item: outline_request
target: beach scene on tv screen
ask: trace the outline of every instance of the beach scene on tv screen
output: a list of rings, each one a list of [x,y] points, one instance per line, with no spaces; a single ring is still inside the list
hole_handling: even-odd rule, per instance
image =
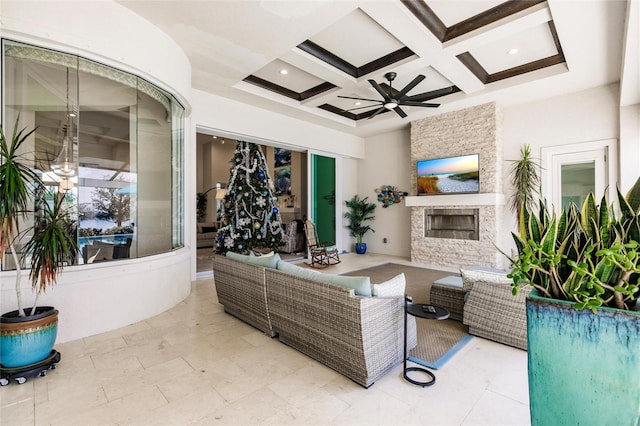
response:
[[[432,194],[463,193],[475,193],[479,192],[479,158],[478,154],[468,155],[455,157],[417,161],[417,195]]]

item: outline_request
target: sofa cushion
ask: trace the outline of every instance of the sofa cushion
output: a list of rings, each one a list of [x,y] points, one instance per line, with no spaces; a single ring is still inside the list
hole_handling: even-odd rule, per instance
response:
[[[473,266],[475,267],[463,268],[460,269],[463,285],[463,289],[468,292],[472,289],[474,281],[481,281],[496,284],[509,284],[514,281],[506,276],[510,271],[478,266]]]
[[[280,256],[277,253],[272,256],[259,256],[259,257],[240,254],[230,251],[226,253],[226,257],[243,262],[273,269],[276,269],[278,261],[280,260]]]
[[[372,284],[372,292],[373,296],[378,297],[404,297],[406,289],[406,281],[404,273],[402,273],[382,283]]]
[[[280,260],[277,264],[277,269],[282,272],[298,277],[303,278],[316,280],[322,277],[320,273],[311,269],[301,267],[286,261]]]
[[[320,275],[325,282],[351,289],[355,289],[355,294],[359,296],[365,296],[369,297],[372,295],[371,290],[371,285],[369,277],[358,277],[337,275],[321,274]]]
[[[463,280],[461,276],[447,276],[433,282],[433,285],[437,285],[442,286],[463,289]]]

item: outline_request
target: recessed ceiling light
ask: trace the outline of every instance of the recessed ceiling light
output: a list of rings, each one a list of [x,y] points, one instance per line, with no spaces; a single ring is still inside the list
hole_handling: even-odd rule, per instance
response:
[[[288,70],[284,69],[281,69],[280,72],[281,75],[286,75],[288,74]]]
[[[213,135],[212,137],[213,139],[217,139],[217,136]]]
[[[507,53],[510,55],[514,55],[518,53],[520,51],[516,48],[512,48],[514,49],[510,49]]]
[[[357,101],[353,103],[355,104],[354,105],[358,106],[361,105],[361,102]]]

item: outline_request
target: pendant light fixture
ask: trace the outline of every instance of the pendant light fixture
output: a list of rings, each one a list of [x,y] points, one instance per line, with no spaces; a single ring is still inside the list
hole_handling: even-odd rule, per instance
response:
[[[65,178],[69,178],[76,175],[76,166],[73,153],[74,147],[74,142],[76,139],[77,126],[74,126],[78,116],[78,108],[74,104],[70,109],[69,94],[69,69],[67,66],[66,71],[66,125],[63,131],[64,135],[62,143],[62,148],[59,154],[53,162],[51,166],[52,171],[57,175]]]

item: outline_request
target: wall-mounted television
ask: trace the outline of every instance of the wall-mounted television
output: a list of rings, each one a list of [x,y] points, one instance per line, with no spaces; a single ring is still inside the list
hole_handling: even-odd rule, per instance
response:
[[[451,157],[432,159],[428,159],[417,161],[417,195],[459,194],[479,192],[479,154],[466,155]]]

